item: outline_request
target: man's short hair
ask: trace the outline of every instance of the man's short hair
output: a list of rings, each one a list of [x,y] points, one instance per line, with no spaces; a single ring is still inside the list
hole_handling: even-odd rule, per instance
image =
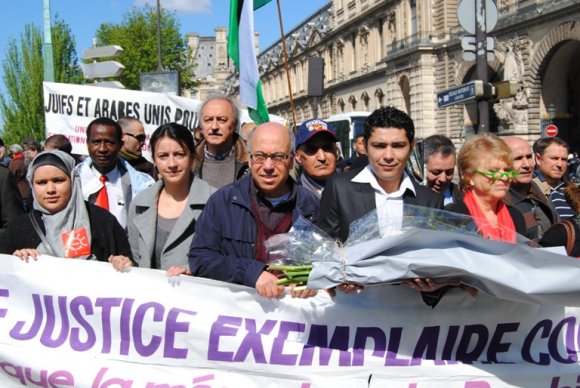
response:
[[[42,151],[42,147],[38,141],[32,140],[25,144],[24,147],[25,150],[32,150],[37,152],[41,152]]]
[[[203,102],[201,106],[199,111],[201,116],[202,111],[209,102],[217,100],[221,100],[227,102],[231,107],[234,114],[234,120],[235,132],[238,132],[240,125],[240,111],[237,106],[233,99],[223,94],[212,94]]]
[[[56,134],[49,137],[45,140],[45,146],[50,145],[57,149],[72,155],[72,145],[69,139],[65,136],[61,134]]]
[[[566,148],[569,152],[569,146],[567,142],[558,137],[548,137],[542,138],[536,140],[533,145],[533,152],[536,154],[543,155],[548,147],[554,143]]]
[[[121,127],[123,130],[123,131],[131,124],[137,122],[137,123],[141,123],[142,122],[138,119],[134,117],[130,116],[123,116],[117,120],[117,122]]]
[[[402,129],[405,131],[407,138],[411,144],[414,140],[415,130],[413,120],[404,112],[392,106],[388,106],[379,108],[372,112],[365,121],[363,131],[365,143],[367,143],[372,133],[375,128],[395,128]]]
[[[451,140],[447,137],[443,135],[432,135],[423,140],[424,154],[424,160],[426,163],[431,155],[440,154],[444,157],[448,157],[450,155],[456,155],[456,149],[454,145]]]
[[[89,140],[91,132],[93,127],[98,125],[114,127],[116,131],[116,139],[119,145],[122,141],[123,131],[120,125],[114,120],[110,118],[106,117],[101,117],[95,119],[88,124],[86,131],[87,142]]]

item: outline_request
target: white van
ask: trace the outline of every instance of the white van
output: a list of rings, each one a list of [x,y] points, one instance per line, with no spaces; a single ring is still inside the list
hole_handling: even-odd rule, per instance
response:
[[[353,112],[343,113],[331,116],[326,120],[335,130],[338,138],[341,144],[341,150],[344,158],[348,158],[353,154],[352,143],[355,138],[363,133],[364,122],[371,112],[357,111]]]

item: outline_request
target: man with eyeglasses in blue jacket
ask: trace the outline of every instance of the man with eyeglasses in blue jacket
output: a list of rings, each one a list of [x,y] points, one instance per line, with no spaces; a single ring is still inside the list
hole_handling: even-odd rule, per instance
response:
[[[249,135],[247,142],[249,153],[249,165],[251,174],[221,188],[209,198],[195,226],[195,232],[189,252],[189,264],[192,275],[254,287],[260,296],[271,298],[282,296],[284,288],[277,285],[278,277],[266,269],[270,259],[265,242],[272,235],[288,232],[294,222],[301,216],[313,222],[317,221],[319,209],[319,199],[314,193],[295,183],[290,174],[294,161],[294,135],[290,129],[280,124],[269,122],[256,127]],[[308,297],[314,295],[314,290],[296,290],[292,287],[291,294],[295,297]]]

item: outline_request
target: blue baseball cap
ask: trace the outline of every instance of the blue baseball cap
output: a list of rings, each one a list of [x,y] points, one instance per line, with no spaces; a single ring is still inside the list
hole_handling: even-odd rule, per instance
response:
[[[338,141],[335,130],[326,122],[322,120],[314,118],[304,122],[300,125],[296,134],[296,148],[310,140],[313,136],[322,133],[326,133],[330,134],[335,141]]]

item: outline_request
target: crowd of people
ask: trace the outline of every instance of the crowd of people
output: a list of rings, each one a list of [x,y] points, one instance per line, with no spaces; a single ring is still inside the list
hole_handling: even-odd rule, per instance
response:
[[[560,138],[540,138],[532,144],[517,136],[474,135],[457,150],[451,139],[438,134],[419,141],[422,152],[420,175],[410,171],[410,160],[417,146],[413,120],[405,113],[391,106],[379,108],[367,117],[362,135],[353,140],[354,155],[341,161],[337,133],[322,119],[314,118],[301,123],[295,135],[290,128],[271,122],[256,126],[240,123],[239,111],[232,100],[222,95],[209,97],[200,108],[200,125],[194,132],[176,123],[161,124],[150,136],[152,164],[140,152],[147,139],[143,125],[137,118],[123,117],[117,121],[104,117],[93,120],[86,128],[87,158],[70,155],[73,147],[63,134],[45,138],[43,151],[37,142],[9,145],[7,156],[1,143],[0,165],[0,253],[15,255],[26,261],[45,255],[108,261],[119,271],[132,266],[164,270],[170,275],[194,275],[253,287],[262,297],[277,297],[285,292],[275,273],[268,271],[269,256],[266,243],[269,236],[288,232],[299,216],[307,219],[339,242],[347,242],[351,223],[375,210],[378,222],[401,217],[406,204],[446,210],[471,216],[482,238],[518,243],[524,237],[538,246],[564,246],[569,256],[580,257],[579,229],[580,189],[567,175],[569,145]],[[402,283],[420,292],[426,304],[435,306],[449,287],[460,286],[455,282],[439,283],[432,279],[410,279]],[[291,286],[292,297],[310,297],[316,291]],[[361,285],[345,284],[338,287],[348,293],[361,289]]]

